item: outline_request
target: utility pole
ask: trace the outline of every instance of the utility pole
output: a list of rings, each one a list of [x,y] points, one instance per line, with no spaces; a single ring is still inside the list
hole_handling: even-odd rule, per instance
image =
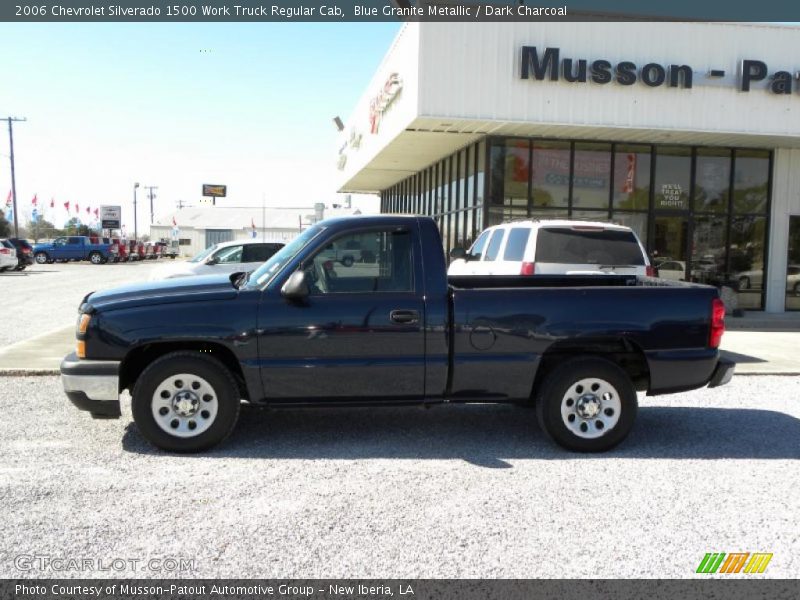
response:
[[[133,201],[134,223],[134,240],[138,240],[137,219],[137,190],[140,185],[137,181],[134,185],[134,197]]]
[[[150,224],[152,225],[154,221],[154,216],[153,201],[156,196],[153,191],[154,190],[158,189],[158,186],[142,186],[148,190],[148,195],[150,202]]]
[[[27,120],[26,118],[19,118],[7,116],[9,134],[10,154],[11,181],[12,187],[14,226],[15,239],[19,237],[18,228],[18,218],[17,201],[15,181],[15,167],[13,141],[13,133],[12,122],[23,122]]]

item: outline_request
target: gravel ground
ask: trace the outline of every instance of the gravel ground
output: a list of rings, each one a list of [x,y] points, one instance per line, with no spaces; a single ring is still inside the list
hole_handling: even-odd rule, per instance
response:
[[[736,377],[729,386],[663,398],[643,398],[638,424],[625,445],[604,456],[581,456],[565,453],[544,440],[531,410],[504,406],[267,411],[245,409],[238,428],[226,444],[202,456],[170,456],[150,448],[131,423],[128,404],[120,421],[95,421],[68,405],[56,377],[0,378],[0,531],[0,577],[41,576],[53,572],[16,570],[14,556],[23,554],[100,559],[195,558],[195,570],[180,575],[202,577],[679,577],[691,577],[705,552],[774,552],[766,577],[796,577],[800,564],[800,496],[800,408],[795,377]],[[128,570],[110,575],[151,576],[159,573]]]
[[[21,272],[7,272],[0,274],[0,289],[2,293],[3,314],[14,318],[3,318],[0,328],[0,348],[66,326],[75,325],[79,303],[87,293],[116,286],[125,283],[147,280],[150,272],[157,264],[167,262],[162,260],[144,262],[94,265],[87,262],[75,263],[57,263],[49,265],[34,265]]]

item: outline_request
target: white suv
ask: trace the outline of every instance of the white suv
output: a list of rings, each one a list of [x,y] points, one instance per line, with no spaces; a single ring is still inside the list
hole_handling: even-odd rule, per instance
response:
[[[451,252],[452,261],[447,275],[523,275],[606,274],[652,276],[653,270],[640,240],[630,228],[612,223],[562,220],[534,220],[507,223],[491,227],[483,231],[467,252],[457,248]]]

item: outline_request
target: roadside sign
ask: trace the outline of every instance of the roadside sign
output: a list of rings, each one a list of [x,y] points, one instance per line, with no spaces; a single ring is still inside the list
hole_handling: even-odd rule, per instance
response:
[[[100,205],[100,211],[101,229],[121,229],[121,206]]]
[[[226,185],[208,184],[203,184],[202,189],[202,196],[207,197],[226,197]]]

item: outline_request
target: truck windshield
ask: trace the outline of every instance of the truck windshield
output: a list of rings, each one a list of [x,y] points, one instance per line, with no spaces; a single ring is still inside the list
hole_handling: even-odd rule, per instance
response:
[[[206,258],[215,250],[218,248],[217,244],[215,244],[207,248],[196,255],[192,258],[191,258],[189,262],[196,263],[203,261]]]
[[[306,245],[320,233],[325,229],[317,224],[301,233],[298,237],[282,248],[255,271],[251,275],[246,286],[247,288],[259,287],[265,283],[287,263],[293,259]]]

